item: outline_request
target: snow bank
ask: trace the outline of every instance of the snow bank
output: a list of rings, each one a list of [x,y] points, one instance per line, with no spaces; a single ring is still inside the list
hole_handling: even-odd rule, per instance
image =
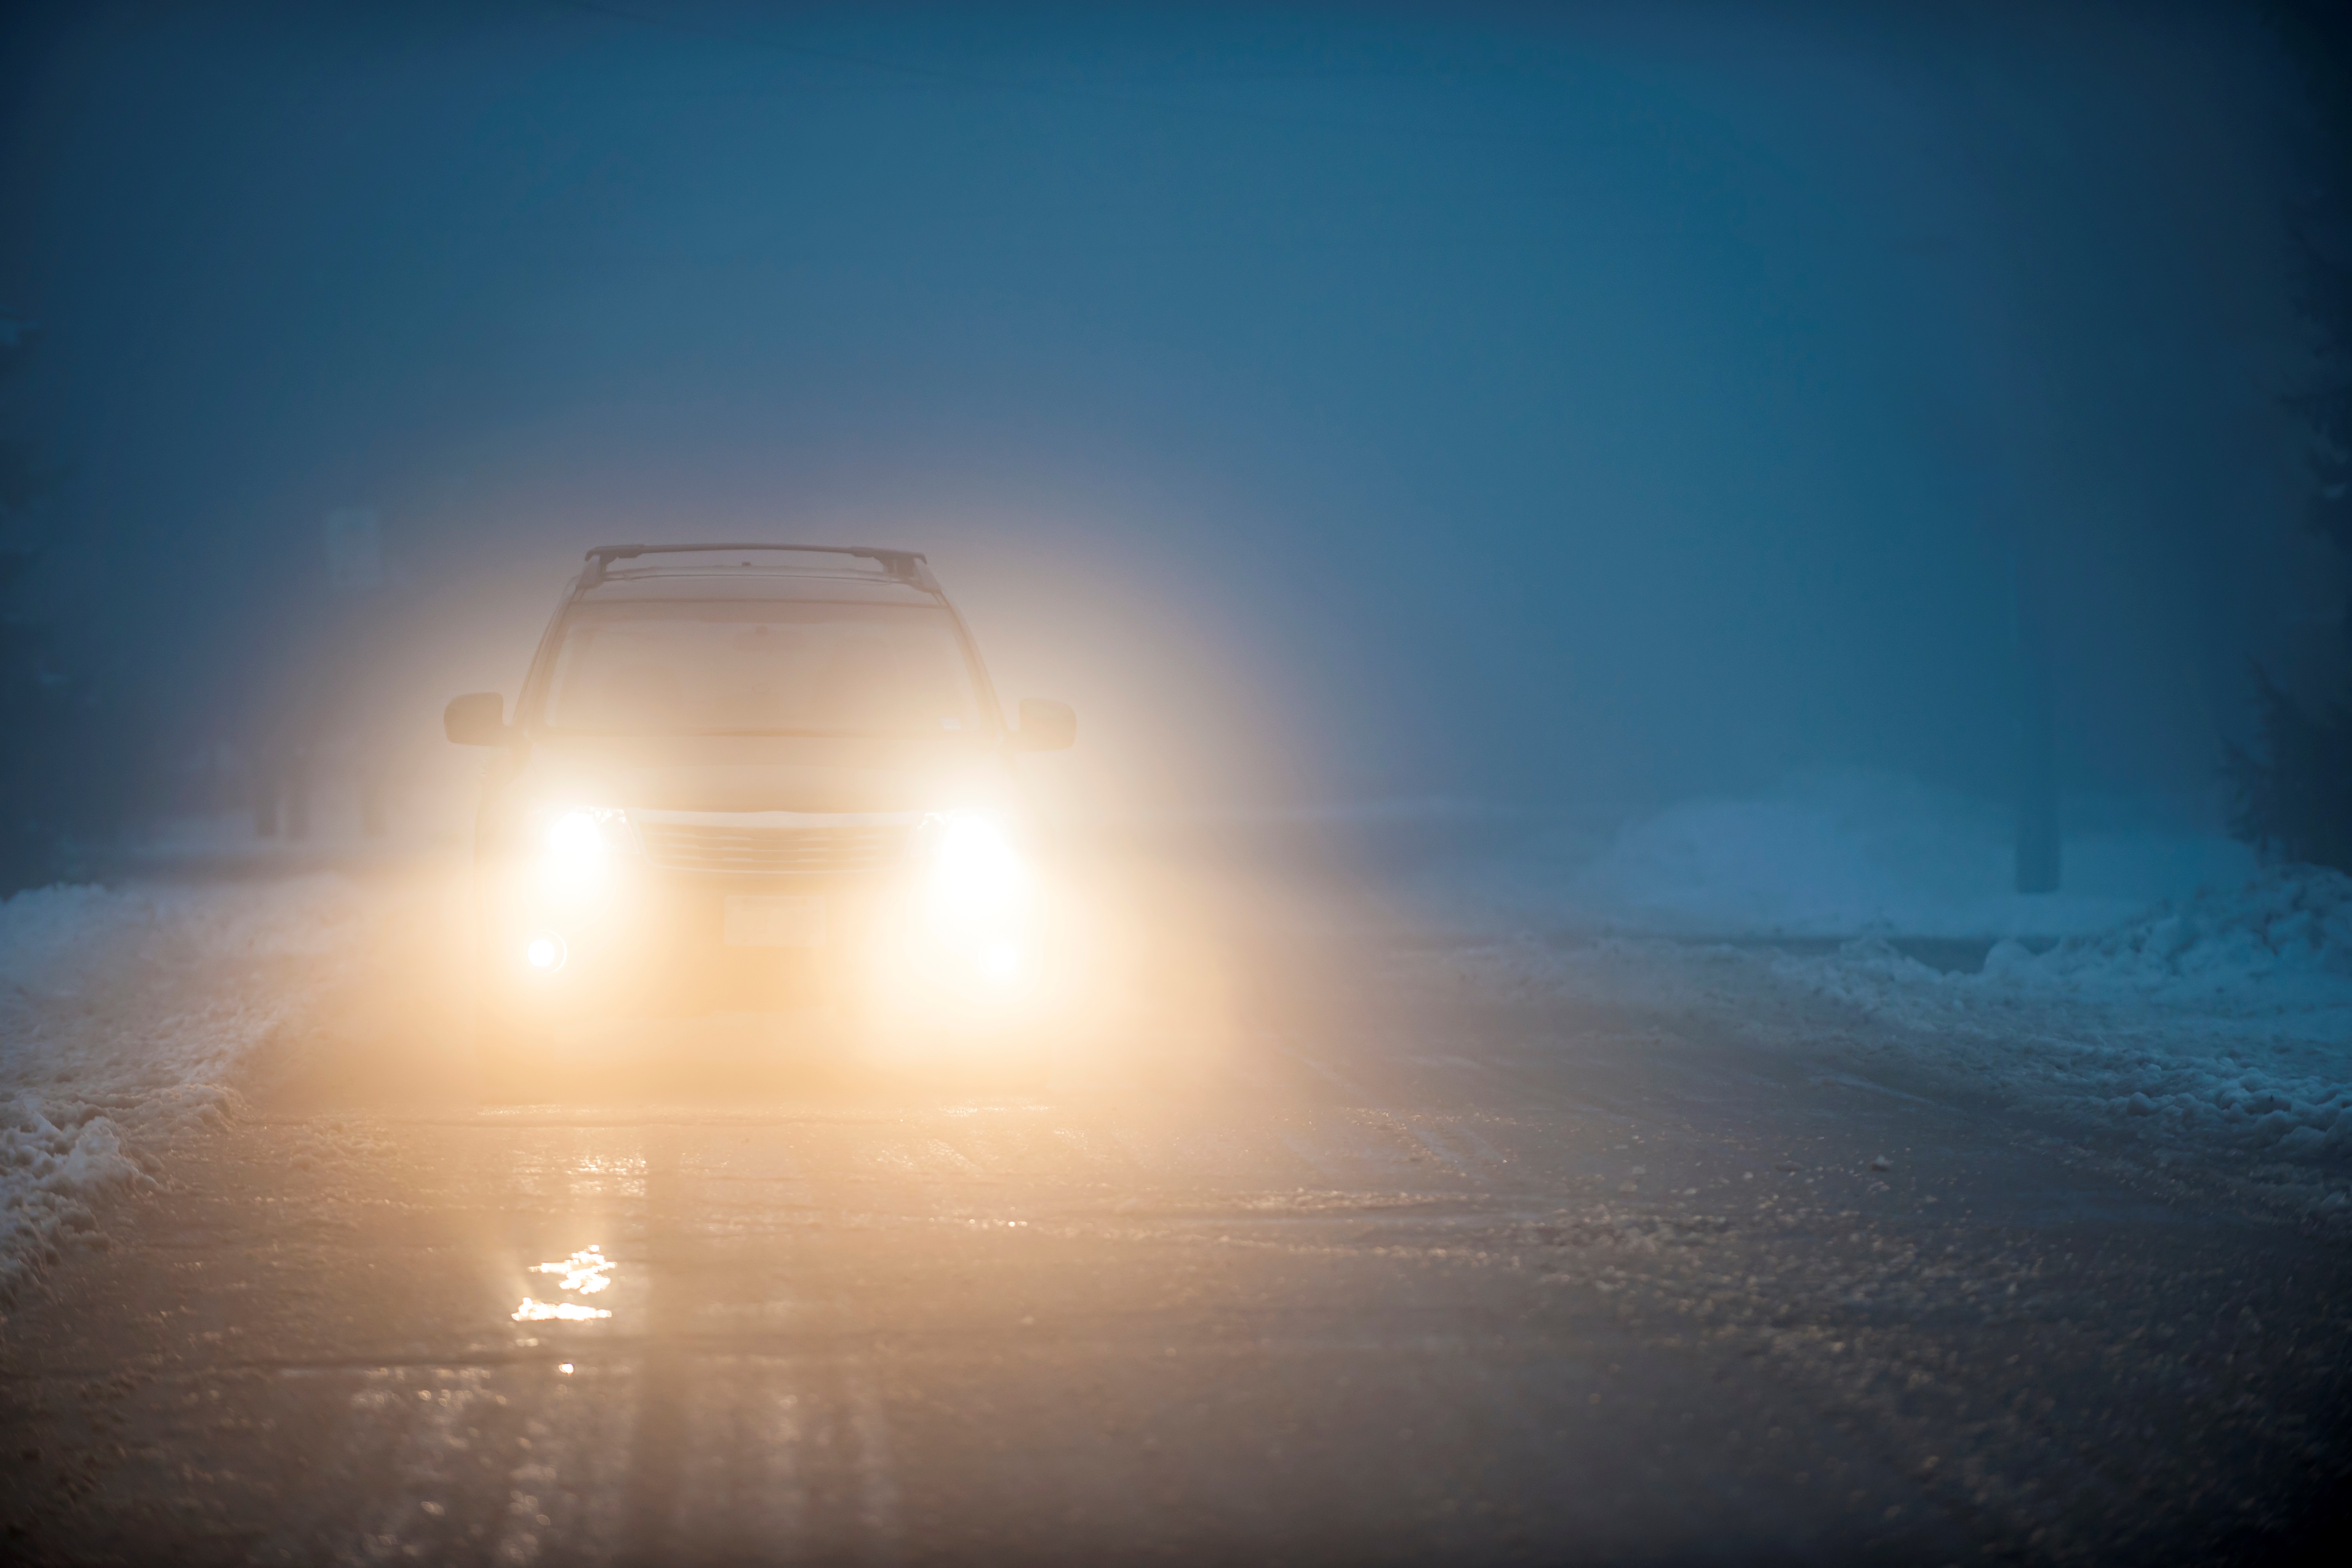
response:
[[[2094,1126],[2152,1144],[2160,1154],[2254,1178],[2285,1196],[2352,1217],[2352,879],[2327,870],[2299,868],[2260,873],[2233,887],[2164,902],[2105,931],[2067,939],[2042,951],[2015,940],[1994,944],[1980,973],[1948,973],[1916,961],[1882,936],[1862,937],[1814,953],[1750,941],[1738,945],[1622,935],[1474,941],[1452,953],[1451,967],[1491,995],[1565,994],[1706,1020],[1760,1044],[1874,1059],[1901,1058],[1909,1079],[1944,1079],[2042,1117]]]
[[[2267,872],[2228,890],[2201,892],[2186,900],[2161,905],[2147,916],[2107,933],[2069,941],[2038,956],[2013,941],[1998,944],[1989,955],[1985,970],[1991,984],[2010,980],[2080,994],[2147,997],[2273,1015],[2342,1001],[2352,985],[2352,879],[2330,870],[2305,868]]]
[[[68,1233],[95,1229],[94,1195],[150,1184],[159,1169],[155,1152],[179,1132],[219,1117],[235,1100],[229,1079],[236,1067],[281,1029],[299,1027],[337,970],[358,905],[352,888],[340,878],[316,877],[283,881],[118,889],[69,886],[23,892],[0,902],[0,1299],[5,1299]]]
[[[1779,977],[1893,1025],[1955,1067],[1988,1075],[2023,1096],[2204,1148],[2333,1171],[2352,1171],[2352,879],[2332,871],[2301,868],[2263,874],[2236,888],[2167,904],[2109,932],[2067,941],[2040,954],[2013,941],[1994,946],[1980,974],[1943,974],[1904,957],[1883,941],[1864,940],[1822,957],[1777,956],[1771,963]]]
[[[2065,936],[2105,931],[2131,919],[2157,900],[2243,880],[2257,868],[2247,848],[2224,838],[2116,819],[2095,831],[2077,826],[2064,842],[2065,891],[2040,896],[2013,892],[2013,827],[2007,809],[1895,776],[1858,772],[1801,775],[1759,798],[1687,801],[1598,838],[1564,830],[1521,849],[1511,861],[1459,868],[1436,892],[1465,913],[1482,904],[1550,921],[1617,931],[1696,936]]]

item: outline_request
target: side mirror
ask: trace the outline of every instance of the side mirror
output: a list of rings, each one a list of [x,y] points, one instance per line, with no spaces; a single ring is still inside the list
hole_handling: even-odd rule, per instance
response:
[[[463,745],[492,746],[505,743],[509,738],[503,716],[503,698],[497,692],[478,692],[456,697],[446,706],[444,717],[445,732],[449,742]]]
[[[1056,700],[1023,698],[1019,705],[1019,726],[1013,738],[1016,749],[1024,751],[1045,751],[1069,749],[1075,742],[1077,721],[1071,706]]]

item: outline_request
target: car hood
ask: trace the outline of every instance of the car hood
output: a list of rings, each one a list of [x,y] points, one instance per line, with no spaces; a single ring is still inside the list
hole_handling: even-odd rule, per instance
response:
[[[885,740],[813,737],[534,737],[518,781],[531,799],[630,808],[707,812],[898,813],[1005,805],[1011,788],[1011,769],[999,748],[982,741]]]

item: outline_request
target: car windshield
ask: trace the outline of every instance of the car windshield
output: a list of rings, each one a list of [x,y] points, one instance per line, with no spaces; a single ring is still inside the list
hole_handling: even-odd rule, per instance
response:
[[[836,603],[735,601],[579,605],[567,617],[544,708],[544,721],[551,729],[625,734],[797,733],[895,736],[971,734],[978,730],[980,714],[974,676],[951,616],[938,606]]]

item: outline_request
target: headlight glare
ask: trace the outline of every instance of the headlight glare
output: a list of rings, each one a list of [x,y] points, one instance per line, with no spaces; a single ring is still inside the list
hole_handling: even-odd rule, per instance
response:
[[[1018,935],[1032,900],[1031,872],[1002,824],[988,816],[956,812],[925,825],[931,842],[926,899],[928,923],[934,935],[965,952],[984,970],[1008,976],[1018,965]]]
[[[1023,900],[1026,888],[1024,870],[1005,833],[995,822],[982,816],[961,816],[950,819],[941,837],[934,870],[934,891],[941,903],[958,915],[978,915],[1012,911]]]
[[[540,834],[540,873],[544,889],[559,898],[576,899],[602,892],[608,879],[614,843],[626,830],[625,815],[615,810],[576,808],[557,811],[545,817]]]

